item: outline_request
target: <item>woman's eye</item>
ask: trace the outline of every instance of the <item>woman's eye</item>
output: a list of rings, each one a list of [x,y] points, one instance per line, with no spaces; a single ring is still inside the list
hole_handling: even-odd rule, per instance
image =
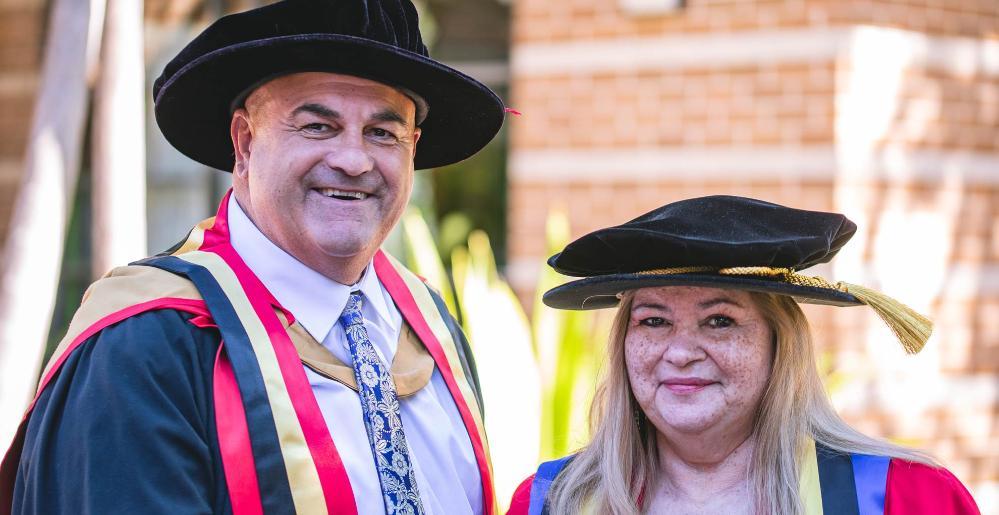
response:
[[[706,325],[710,327],[717,328],[726,328],[731,326],[735,323],[733,319],[729,317],[722,315],[715,315],[710,317],[706,321]]]
[[[639,323],[641,325],[651,327],[658,327],[664,325],[666,322],[664,318],[658,317],[649,317],[640,320]]]

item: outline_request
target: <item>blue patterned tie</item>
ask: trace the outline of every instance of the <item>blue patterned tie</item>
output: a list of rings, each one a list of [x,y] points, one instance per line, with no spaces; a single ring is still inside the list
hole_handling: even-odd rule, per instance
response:
[[[351,355],[367,433],[378,473],[387,514],[424,514],[418,490],[400,415],[400,409],[394,382],[369,339],[361,313],[362,293],[353,291],[338,322],[344,327]]]

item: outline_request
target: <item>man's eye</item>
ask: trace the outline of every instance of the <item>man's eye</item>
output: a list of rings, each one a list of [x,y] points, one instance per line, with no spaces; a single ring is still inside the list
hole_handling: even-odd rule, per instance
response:
[[[380,139],[395,139],[395,135],[391,132],[385,129],[381,128],[372,128],[369,133],[374,137]]]
[[[639,324],[650,327],[658,327],[664,325],[666,322],[664,318],[658,317],[650,317],[639,320]]]
[[[303,126],[302,129],[303,131],[311,133],[322,133],[327,132],[332,129],[328,124],[318,123],[311,123]]]
[[[733,319],[729,317],[722,315],[713,315],[706,320],[706,325],[710,327],[717,328],[726,328],[731,326],[735,323]]]

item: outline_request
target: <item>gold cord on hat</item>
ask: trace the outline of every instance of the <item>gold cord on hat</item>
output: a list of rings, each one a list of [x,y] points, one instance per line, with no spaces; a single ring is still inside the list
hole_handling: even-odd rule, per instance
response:
[[[832,283],[821,277],[801,275],[790,268],[762,267],[758,266],[721,268],[702,266],[688,266],[657,269],[639,272],[638,275],[667,275],[710,272],[720,275],[768,277],[780,282],[801,286],[840,291],[852,295],[864,304],[872,308],[896,336],[906,352],[910,354],[918,353],[925,345],[932,332],[932,321],[899,301],[880,292],[863,286],[842,282]]]

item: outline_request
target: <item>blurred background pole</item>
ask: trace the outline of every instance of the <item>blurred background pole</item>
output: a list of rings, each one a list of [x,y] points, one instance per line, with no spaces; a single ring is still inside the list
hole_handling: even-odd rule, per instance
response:
[[[41,78],[24,160],[24,169],[4,248],[2,275],[0,279],[0,442],[9,442],[35,386],[54,307],[66,230],[79,172],[88,101],[88,81],[95,59],[94,47],[103,24],[104,0],[53,0],[50,10]]]
[[[135,0],[108,0],[101,49],[101,67],[95,88],[92,134],[92,186],[93,190],[92,261],[93,277],[99,277],[115,266],[121,266],[145,256],[147,243],[146,228],[146,207],[144,109],[143,2]]]

